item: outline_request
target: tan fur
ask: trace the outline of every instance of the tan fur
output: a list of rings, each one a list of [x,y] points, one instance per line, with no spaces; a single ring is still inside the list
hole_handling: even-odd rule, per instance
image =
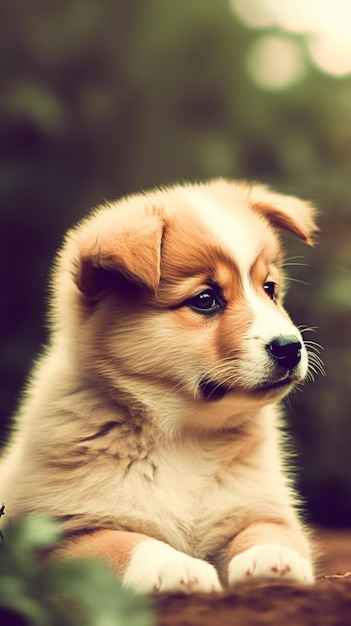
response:
[[[219,589],[215,574],[202,561],[216,563],[221,580],[225,582],[228,563],[254,545],[267,543],[295,549],[299,559],[310,559],[309,545],[294,508],[296,499],[288,483],[278,429],[279,417],[278,402],[306,373],[307,356],[303,346],[301,361],[289,373],[289,381],[281,387],[270,387],[282,371],[269,357],[269,342],[277,335],[300,335],[283,308],[280,296],[284,288],[281,270],[281,252],[277,228],[285,228],[309,243],[315,230],[312,206],[297,199],[277,194],[261,186],[220,180],[196,185],[177,186],[129,197],[96,210],[69,233],[56,261],[52,284],[51,343],[35,367],[16,421],[16,427],[0,466],[0,498],[12,518],[37,510],[59,518],[66,538],[55,553],[60,556],[96,555],[107,560],[115,572],[139,590],[156,589],[181,588],[207,590]],[[216,294],[218,307],[212,315],[193,310],[192,299],[209,290]],[[174,582],[167,558],[179,560],[183,559]],[[276,284],[274,299],[268,296],[264,286],[268,281]],[[146,568],[143,580],[138,579],[140,569]],[[152,550],[158,555],[153,566]]]
[[[94,557],[104,560],[111,568],[115,574],[122,576],[130,561],[133,551],[137,545],[146,539],[146,536],[135,532],[127,532],[105,529],[71,538],[66,543],[64,548],[57,548],[53,555],[57,558],[78,558],[80,557],[85,558]]]
[[[264,544],[272,542],[272,537],[276,543],[296,550],[302,554],[308,554],[307,547],[307,541],[302,538],[295,530],[293,520],[290,524],[282,515],[283,519],[271,520],[264,520],[251,524],[238,534],[232,542],[228,555],[229,559],[234,556],[243,552],[254,545]]]

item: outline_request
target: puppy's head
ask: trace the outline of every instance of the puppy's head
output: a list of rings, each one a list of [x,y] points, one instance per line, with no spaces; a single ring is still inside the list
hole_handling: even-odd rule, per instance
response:
[[[280,229],[288,230],[305,242],[311,243],[315,227],[312,206],[300,200],[275,193],[262,186],[219,180],[204,184],[179,186],[132,197],[100,209],[69,234],[57,269],[56,292],[57,327],[70,335],[72,347],[81,357],[81,364],[98,380],[105,379],[110,389],[127,388],[142,399],[145,388],[176,396],[200,405],[224,402],[229,406],[240,407],[244,402],[265,404],[282,397],[307,373],[307,355],[300,332],[293,324],[282,306],[284,283],[281,265]]]

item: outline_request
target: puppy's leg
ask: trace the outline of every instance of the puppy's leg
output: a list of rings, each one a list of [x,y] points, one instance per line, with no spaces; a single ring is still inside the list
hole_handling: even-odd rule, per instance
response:
[[[77,537],[69,541],[63,548],[58,550],[57,554],[60,558],[89,556],[103,559],[122,580],[123,585],[141,593],[170,591],[197,592],[208,592],[217,591],[221,589],[216,570],[212,565],[200,559],[196,559],[177,550],[162,541],[150,538],[143,534],[105,529],[100,530]]]
[[[310,584],[314,582],[313,571],[307,542],[300,529],[291,527],[288,523],[258,522],[249,526],[235,537],[230,546],[229,553],[228,583],[232,584],[255,577],[264,577],[294,580],[301,583]]]

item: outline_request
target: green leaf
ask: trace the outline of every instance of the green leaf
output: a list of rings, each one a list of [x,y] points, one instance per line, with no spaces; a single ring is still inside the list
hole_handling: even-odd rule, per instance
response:
[[[151,606],[145,597],[138,596],[123,587],[104,562],[91,559],[56,561],[47,566],[40,565],[37,558],[37,550],[56,542],[59,538],[58,525],[54,520],[40,516],[31,515],[10,524],[4,531],[4,544],[0,550],[0,608],[6,609],[25,618],[30,626],[119,626],[151,626],[154,622]]]

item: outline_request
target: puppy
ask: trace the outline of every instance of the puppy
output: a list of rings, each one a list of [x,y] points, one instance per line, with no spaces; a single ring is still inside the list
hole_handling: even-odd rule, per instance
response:
[[[140,592],[167,591],[210,592],[248,578],[265,577],[311,583],[313,579],[309,541],[295,510],[296,500],[287,477],[278,429],[279,401],[307,375],[308,359],[302,336],[281,305],[284,285],[279,229],[286,229],[310,245],[315,228],[312,206],[296,198],[278,194],[262,186],[216,179],[208,183],[180,185],[129,197],[99,208],[68,233],[53,272],[49,346],[35,366],[0,468],[0,496],[11,519],[36,511],[59,519],[64,537],[54,553],[58,558],[90,555],[105,559],[124,584]]]

